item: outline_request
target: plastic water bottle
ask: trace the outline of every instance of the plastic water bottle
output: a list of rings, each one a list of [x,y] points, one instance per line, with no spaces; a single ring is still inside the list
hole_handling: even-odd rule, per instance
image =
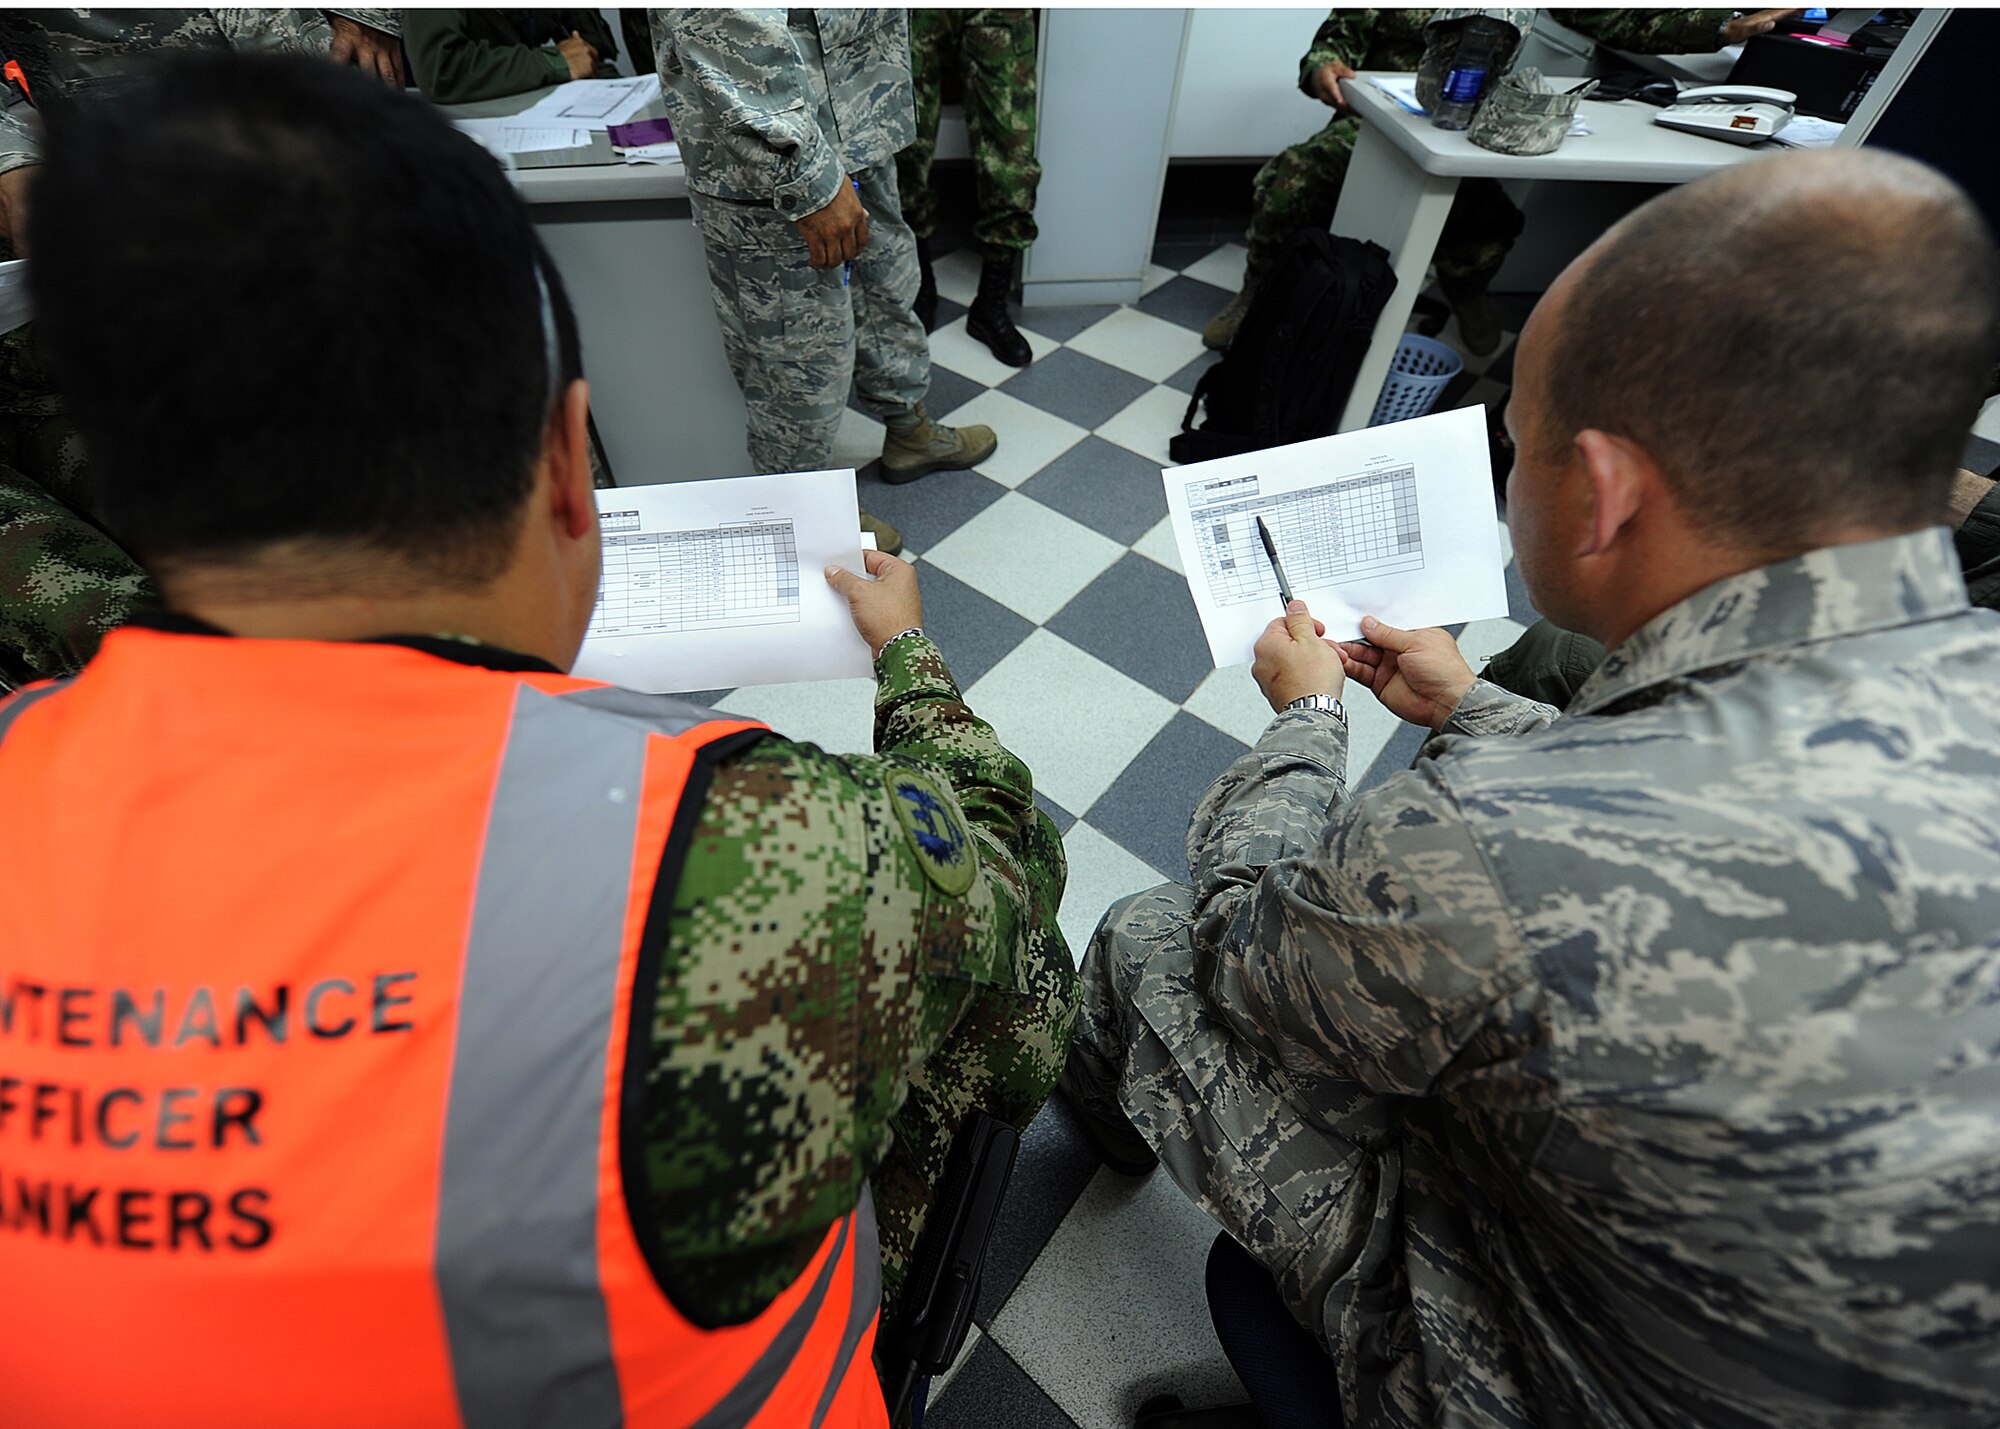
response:
[[[1465,21],[1459,36],[1458,48],[1443,82],[1432,122],[1437,127],[1449,130],[1462,130],[1468,127],[1493,78],[1497,60],[1510,34],[1510,28],[1498,21],[1477,15]]]

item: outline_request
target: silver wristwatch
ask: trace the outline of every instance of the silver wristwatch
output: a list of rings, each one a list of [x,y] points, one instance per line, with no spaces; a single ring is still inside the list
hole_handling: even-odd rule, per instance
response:
[[[1303,696],[1288,703],[1284,708],[1284,712],[1299,710],[1313,710],[1333,714],[1343,725],[1347,725],[1347,715],[1343,704],[1336,696],[1315,693]]]

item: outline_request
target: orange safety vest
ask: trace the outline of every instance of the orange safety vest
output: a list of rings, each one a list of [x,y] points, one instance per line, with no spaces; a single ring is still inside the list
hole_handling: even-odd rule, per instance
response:
[[[762,729],[671,701],[557,675],[480,670],[397,645],[241,640],[123,628],[75,681],[32,687],[0,706],[0,1404],[0,1424],[28,1426],[511,1425],[887,1429],[872,1360],[881,1277],[870,1201],[838,1220],[798,1279],[752,1322],[713,1330],[690,1324],[662,1291],[641,1138],[650,996],[667,908],[714,759]]]

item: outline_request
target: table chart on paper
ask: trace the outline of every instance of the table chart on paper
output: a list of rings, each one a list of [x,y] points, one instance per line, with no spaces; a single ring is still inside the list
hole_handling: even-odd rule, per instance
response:
[[[1299,590],[1321,589],[1351,580],[1422,569],[1424,561],[1415,467],[1409,465],[1361,473],[1299,490],[1261,492],[1257,476],[1234,476],[1188,487],[1188,502],[1209,589],[1218,605],[1273,600],[1278,586],[1255,527],[1259,516],[1265,520],[1289,576]]]

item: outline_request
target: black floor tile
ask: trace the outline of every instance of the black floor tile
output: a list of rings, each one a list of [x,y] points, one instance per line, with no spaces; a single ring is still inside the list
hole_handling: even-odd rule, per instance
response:
[[[936,328],[942,328],[947,326],[965,314],[968,310],[967,306],[941,295],[939,296],[936,320]]]
[[[1089,430],[1105,422],[1147,391],[1151,385],[1143,378],[1069,348],[1062,348],[1001,383],[997,389],[1016,399]]]
[[[1066,1102],[1054,1095],[1023,1134],[1001,1214],[988,1249],[987,1262],[974,1317],[982,1328],[988,1327],[1069,1212],[1102,1163],[1082,1134]]]
[[[1216,286],[1182,275],[1165,283],[1140,299],[1136,306],[1144,312],[1198,332],[1229,303],[1232,294]]]
[[[860,508],[901,528],[907,542],[921,555],[1002,496],[1006,488],[975,472],[967,471],[933,473],[914,482],[898,485],[883,484],[871,469],[862,471],[856,487]]]
[[[1202,373],[1222,359],[1222,352],[1208,351],[1168,379],[1165,385],[1184,393],[1192,395]]]
[[[923,565],[919,577],[925,629],[934,636],[961,691],[967,689],[1030,635],[1035,627],[1023,617],[934,566]]]
[[[933,365],[929,393],[926,399],[926,410],[934,419],[942,418],[987,390],[982,383],[947,368]]]
[[[1188,698],[1212,669],[1207,646],[1186,580],[1162,565],[1129,551],[1045,623],[1047,629],[1178,704]]]
[[[1130,547],[1168,513],[1158,463],[1093,435],[1089,436],[1052,461],[1019,488],[1022,493]]]
[[[1118,310],[1116,305],[1084,305],[1040,306],[1020,311],[1019,325],[1054,341],[1066,343],[1090,326]]]
[[[1195,239],[1164,237],[1155,243],[1152,255],[1152,263],[1178,272],[1207,256],[1221,245],[1220,241],[1203,237]]]
[[[1075,1424],[993,1340],[982,1338],[944,1396],[929,1407],[924,1417],[927,1429],[1057,1429],[1077,1429]]]
[[[1968,437],[1960,459],[1961,466],[1979,475],[1988,475],[2000,466],[2000,444],[1973,434]]]
[[[1040,790],[1036,789],[1033,796],[1036,806],[1049,816],[1060,834],[1066,834],[1076,821],[1076,816],[1064,809]]]
[[[1196,804],[1217,777],[1249,747],[1183,711],[1177,713],[1085,815],[1091,825],[1173,879],[1187,879],[1186,832]]]

